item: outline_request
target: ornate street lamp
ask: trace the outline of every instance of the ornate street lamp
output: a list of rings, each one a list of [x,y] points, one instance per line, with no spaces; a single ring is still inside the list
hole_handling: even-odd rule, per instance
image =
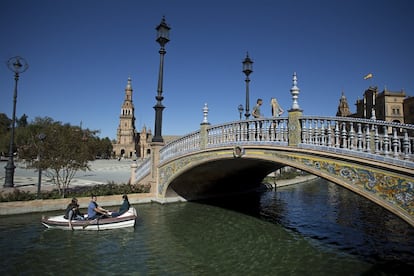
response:
[[[243,106],[241,103],[238,107],[238,109],[240,116],[240,121],[242,118],[242,114],[244,110]]]
[[[9,155],[8,162],[5,168],[6,171],[5,176],[5,180],[4,187],[14,187],[14,170],[15,172],[14,158],[13,160],[14,154],[13,148],[14,142],[14,136],[16,116],[17,89],[17,86],[19,78],[19,74],[22,73],[28,69],[28,64],[25,59],[19,56],[16,56],[9,59],[7,63],[8,68],[15,73],[15,83],[13,99],[13,106],[12,125],[10,142],[9,149]]]
[[[151,142],[158,142],[163,143],[164,141],[162,135],[162,112],[165,107],[162,104],[163,97],[162,95],[163,77],[163,73],[164,55],[167,53],[164,47],[169,41],[169,32],[171,28],[168,26],[165,20],[165,17],[163,17],[161,23],[156,27],[157,33],[157,37],[156,41],[160,44],[160,48],[159,52],[160,56],[160,61],[159,70],[158,83],[157,96],[155,97],[157,101],[156,105],[154,106],[155,112],[155,132]]]
[[[252,67],[253,62],[249,57],[248,52],[246,56],[246,57],[242,63],[243,63],[243,72],[245,73],[246,77],[245,81],[246,83],[246,110],[245,108],[246,113],[245,114],[246,120],[248,119],[250,115],[249,112],[249,81],[250,83],[249,75],[253,72]]]

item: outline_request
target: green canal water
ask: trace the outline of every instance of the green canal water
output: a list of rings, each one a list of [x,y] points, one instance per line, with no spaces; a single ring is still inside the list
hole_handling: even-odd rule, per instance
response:
[[[179,203],[166,205],[153,204],[135,205],[140,215],[135,228],[101,231],[77,231],[47,230],[41,225],[39,213],[0,218],[1,275],[223,275],[410,275],[414,267],[414,229],[392,214],[347,190],[325,181],[319,180],[314,182],[281,188],[275,191],[264,191],[200,202]],[[46,215],[53,215],[57,212],[51,212]]]

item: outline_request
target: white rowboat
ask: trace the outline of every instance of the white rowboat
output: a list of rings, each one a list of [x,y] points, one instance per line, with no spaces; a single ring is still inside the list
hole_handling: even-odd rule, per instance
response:
[[[50,229],[75,230],[102,230],[115,229],[129,227],[134,227],[136,222],[137,214],[135,207],[130,207],[130,209],[125,213],[117,217],[113,217],[103,218],[91,220],[71,220],[71,225],[69,224],[69,220],[65,219],[63,215],[47,217],[42,217],[41,221],[44,226]]]

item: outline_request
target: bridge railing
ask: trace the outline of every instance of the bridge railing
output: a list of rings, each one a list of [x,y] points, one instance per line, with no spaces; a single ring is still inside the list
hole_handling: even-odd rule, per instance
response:
[[[194,151],[200,150],[200,131],[198,131],[189,134],[185,136],[171,142],[164,146],[160,151],[160,163],[161,163],[171,158],[188,153]]]
[[[405,124],[357,118],[341,117],[331,117],[301,116],[299,119],[301,128],[298,133],[301,141],[297,147],[322,151],[340,153],[398,164],[410,168],[414,168],[414,125]],[[238,121],[207,127],[206,134],[196,131],[171,142],[160,149],[160,164],[173,158],[196,151],[229,145],[246,144],[289,146],[289,119],[285,117],[277,117]],[[150,167],[149,159],[136,169],[136,180],[149,173]],[[204,138],[207,143],[203,145]]]
[[[152,158],[147,158],[143,160],[141,164],[140,163],[135,171],[135,176],[134,183],[138,180],[142,179],[144,177],[148,174],[150,173],[151,159]]]
[[[262,144],[268,142],[275,144],[288,145],[288,118],[278,118],[238,121],[207,127],[207,137],[206,148],[212,148],[230,144],[245,143],[251,144],[254,143],[258,143]],[[165,146],[160,151],[160,163],[172,158],[195,151],[201,150],[201,135],[200,131],[197,131],[173,141]]]
[[[200,131],[196,131],[169,143],[160,149],[160,164],[170,159],[190,152],[200,150]],[[142,179],[150,173],[151,165],[151,158],[146,158],[135,170],[135,177],[134,181],[135,183]]]
[[[206,148],[220,147],[224,145],[242,143],[259,143],[261,144],[272,141],[270,142],[286,145],[288,144],[288,118],[279,118],[252,120],[237,121],[208,127],[207,130],[207,139]],[[173,141],[165,146],[160,151],[160,161],[161,163],[171,158],[195,151],[201,150],[201,136],[200,131],[197,131]]]
[[[267,118],[251,120],[238,121],[220,125],[210,127],[207,131],[207,147],[211,148],[231,144],[236,144],[241,143],[245,144],[264,143],[271,142],[274,144],[288,145],[288,118],[279,117],[277,118]]]
[[[400,160],[414,162],[414,125],[357,118],[341,117],[327,117],[303,116],[300,118],[301,124],[301,143],[298,147],[328,151],[341,152],[361,156],[359,157],[373,158],[377,160]]]

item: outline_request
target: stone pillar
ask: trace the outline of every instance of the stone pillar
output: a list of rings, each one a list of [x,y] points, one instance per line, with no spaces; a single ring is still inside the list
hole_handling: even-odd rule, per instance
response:
[[[150,180],[150,184],[151,186],[150,193],[154,194],[157,197],[159,197],[159,193],[158,189],[159,181],[158,168],[160,157],[160,149],[164,146],[164,142],[153,142],[150,144],[151,148],[151,159]]]
[[[202,150],[206,148],[208,141],[208,135],[207,131],[208,127],[210,124],[208,121],[208,107],[207,103],[205,103],[203,109],[203,120],[201,124],[200,125],[200,149]]]
[[[131,165],[131,176],[129,182],[130,185],[134,183],[136,176],[136,170],[138,166],[136,162],[133,162]]]
[[[296,147],[300,142],[301,144],[301,124],[299,119],[302,115],[302,111],[299,106],[298,102],[298,98],[300,90],[297,85],[297,77],[296,72],[294,72],[293,77],[292,83],[292,87],[290,90],[292,97],[292,108],[287,112],[289,112],[288,119],[288,145]]]
[[[291,146],[296,147],[300,142],[301,144],[301,126],[299,118],[302,116],[302,110],[298,109],[292,109],[287,112],[289,112],[288,117],[288,145]]]
[[[202,150],[206,148],[208,141],[208,135],[207,130],[210,125],[209,123],[201,123],[200,126],[200,149]]]

